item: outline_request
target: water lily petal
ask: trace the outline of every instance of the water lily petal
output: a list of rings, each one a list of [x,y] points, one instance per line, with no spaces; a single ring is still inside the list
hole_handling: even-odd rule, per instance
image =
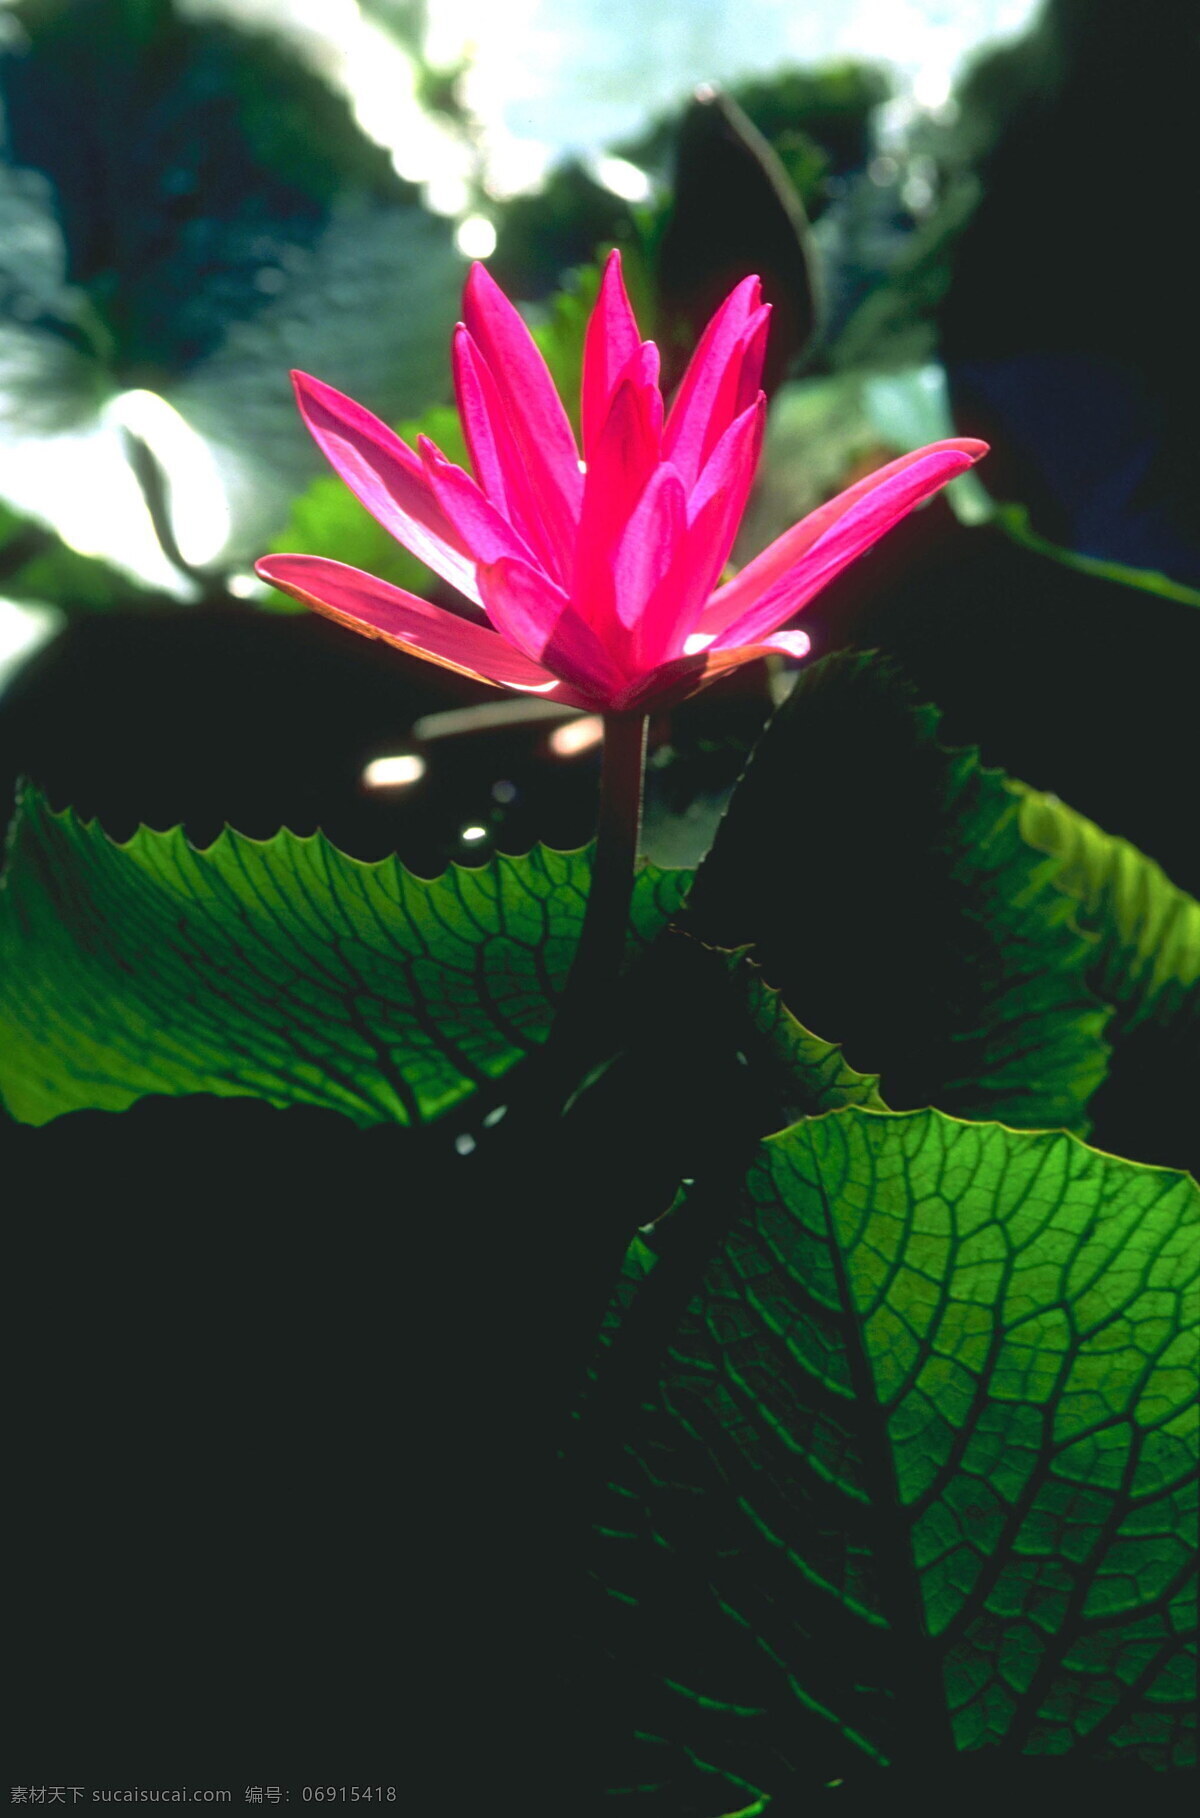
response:
[[[330,386],[303,373],[291,373],[300,410],[310,433],[337,473],[385,529],[428,566],[477,604],[481,601],[474,579],[474,558],[435,500],[419,456],[376,416]]]
[[[454,335],[453,366],[457,400],[464,434],[481,491],[495,508],[510,521],[538,562],[560,583],[569,584],[570,572],[562,570],[562,550],[552,525],[547,523],[541,500],[512,431],[495,380],[468,330],[460,324]]]
[[[677,467],[688,489],[694,484],[705,459],[736,413],[741,373],[748,351],[747,330],[755,346],[766,317],[760,318],[760,288],[757,276],[743,279],[707,325],[684,374],[664,428],[663,455]]]
[[[695,484],[718,442],[733,421],[756,398],[764,359],[770,311],[765,305],[752,316],[719,375],[715,374],[707,415],[693,414],[691,437],[684,433],[674,446],[674,457],[683,460],[687,473],[695,469]]]
[[[610,703],[609,711],[640,712],[669,707],[693,695],[724,674],[745,664],[773,654],[786,654],[797,659],[807,654],[811,642],[803,632],[785,631],[741,647],[716,650],[710,648],[677,658],[640,677]]]
[[[543,520],[558,549],[558,570],[564,575],[571,573],[574,539],[582,498],[583,484],[575,438],[545,362],[520,315],[480,264],[472,266],[464,291],[464,322],[495,382],[497,392],[529,482],[541,502]]]
[[[516,556],[533,561],[532,552],[510,523],[486,497],[474,479],[444,455],[427,437],[418,438],[418,447],[430,488],[441,509],[478,564],[492,562],[503,556]]]
[[[654,667],[668,650],[680,613],[680,603],[688,589],[688,578],[681,560],[687,526],[687,502],[682,480],[669,464],[657,467],[630,517],[613,565],[616,618],[627,634],[623,642],[629,668],[634,673]]]
[[[649,434],[657,451],[661,451],[664,410],[661,391],[659,385],[661,363],[659,350],[654,342],[646,341],[639,344],[617,381],[617,389],[624,383],[631,383],[638,391]]]
[[[771,317],[771,305],[763,305],[751,318],[741,338],[741,355],[732,409],[734,416],[739,415],[754,402],[760,391]]]
[[[496,443],[503,437],[510,440],[495,384],[469,332],[460,323],[455,329],[452,346],[452,363],[457,405],[464,436],[478,485],[493,505],[508,516],[510,510],[506,477],[511,463],[500,456]]]
[[[780,538],[729,584],[710,594],[735,539],[761,448],[766,403],[759,388],[770,314],[754,277],[739,283],[703,334],[664,429],[657,349],[640,342],[616,253],[607,262],[585,341],[583,384],[588,456],[585,475],[548,371],[519,315],[479,266],[471,271],[454,348],[455,385],[475,476],[451,462],[424,437],[415,453],[367,412],[318,381],[296,377],[308,426],[339,472],[390,530],[487,610],[493,629],[473,625],[342,564],[300,556],[266,558],[258,572],[340,622],[499,685],[548,691],[575,706],[628,713],[683,699],[730,669],[775,651],[799,657],[809,646],[804,633],[779,627],[901,516],[985,452],[985,444],[963,439],[933,444],[864,479]]]
[[[615,584],[616,554],[632,513],[659,462],[662,408],[660,395],[650,375],[653,362],[640,348],[620,381],[588,467],[578,533],[572,600],[577,611],[601,639],[618,632]]]
[[[773,631],[906,514],[951,479],[966,470],[988,450],[986,444],[969,438],[935,443],[891,463],[823,505],[775,541],[713,596],[700,618],[698,630],[714,634],[721,649],[751,642]]]
[[[619,251],[614,249],[607,260],[596,303],[590,316],[586,332],[583,360],[581,407],[585,459],[589,460],[607,417],[618,382],[639,348],[639,334],[623,281]]]
[[[279,554],[260,559],[255,566],[260,577],[336,622],[451,670],[492,685],[548,695],[573,705],[588,705],[548,669],[523,654],[492,629],[464,619],[362,571],[328,559],[314,556]]]
[[[687,602],[681,602],[680,620],[676,630],[676,645],[696,625],[733,546],[757,468],[766,422],[766,400],[761,391],[753,403],[734,420],[709,458],[688,503],[689,524],[682,564],[691,580]]]
[[[540,570],[520,559],[506,558],[479,568],[479,579],[486,609],[493,623],[511,641],[571,685],[592,707],[603,707],[608,698],[626,686],[627,680],[602,642],[575,609],[568,597]]]

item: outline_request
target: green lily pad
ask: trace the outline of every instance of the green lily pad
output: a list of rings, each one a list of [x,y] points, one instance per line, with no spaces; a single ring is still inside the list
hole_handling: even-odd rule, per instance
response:
[[[37,1124],[76,1108],[122,1109],[144,1094],[211,1093],[260,1097],[276,1105],[311,1104],[339,1111],[358,1123],[419,1123],[439,1116],[506,1072],[544,1039],[579,936],[590,877],[590,852],[544,848],[422,880],[393,859],[366,864],[343,853],[321,834],[301,837],[285,830],[262,842],[228,829],[205,851],[190,846],[179,828],[162,833],[143,827],[124,845],[29,791],[17,821],[0,899],[0,1089],[13,1116]],[[645,944],[678,908],[691,876],[648,868],[639,875],[631,917],[631,943]]]
[[[961,1122],[931,1109],[899,1116],[851,1107],[801,1121],[761,1143],[730,1226],[663,1342],[651,1381],[630,1382],[625,1414],[609,1431],[608,1497],[598,1508],[595,1568],[603,1586],[608,1642],[632,1717],[626,1760],[618,1750],[613,1785],[640,1775],[649,1810],[674,1811],[668,1788],[693,1780],[696,1757],[765,1796],[798,1797],[843,1776],[861,1783],[873,1766],[919,1767],[932,1786],[955,1758],[971,1751],[1182,1767],[1192,1759],[1194,1621],[1197,1279],[1200,1274],[1200,1193],[1187,1175],[1112,1159],[1067,1136]],[[640,1292],[670,1306],[668,1245]],[[603,1368],[621,1371],[619,1343]]]

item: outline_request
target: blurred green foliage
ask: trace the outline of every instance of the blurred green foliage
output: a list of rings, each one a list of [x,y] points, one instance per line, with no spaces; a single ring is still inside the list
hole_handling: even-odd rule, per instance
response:
[[[831,173],[840,175],[862,168],[870,153],[870,117],[891,93],[891,82],[883,68],[849,60],[816,70],[791,69],[770,78],[757,78],[732,86],[733,97],[786,164],[788,143],[799,136],[820,150],[823,164]]]
[[[356,127],[349,106],[280,39],[217,21],[192,22],[166,0],[25,0],[13,12],[28,42],[0,60],[8,155],[13,164],[40,170],[50,180],[66,253],[66,280],[85,288],[106,329],[112,366],[126,383],[152,383],[212,352],[234,317],[257,313],[273,293],[262,274],[279,268],[285,249],[312,245],[340,193],[349,187],[380,200],[414,205],[415,192],[396,178],[387,155]]]
[[[51,529],[24,518],[0,503],[0,595],[19,602],[50,603],[68,612],[96,612],[132,604],[171,605],[168,597],[141,586],[134,578],[95,558],[79,553],[61,540]]]
[[[533,194],[514,197],[496,212],[497,244],[489,265],[501,288],[515,298],[530,300],[543,298],[557,290],[565,270],[591,262],[602,244],[634,245],[639,237],[639,211],[599,183],[577,160],[568,160],[551,170],[542,188]]]
[[[492,269],[510,294],[529,299],[544,297],[556,286],[565,268],[589,261],[603,242],[648,248],[658,244],[674,209],[679,141],[691,102],[658,119],[645,133],[614,148],[615,153],[647,174],[654,187],[651,201],[633,205],[607,189],[575,159],[558,164],[537,193],[512,199],[495,210],[498,242]],[[775,76],[731,84],[724,94],[743,112],[779,162],[810,221],[823,213],[832,195],[830,181],[863,168],[869,155],[871,114],[891,93],[888,75],[872,65],[848,62],[818,70],[788,69]]]
[[[0,416],[19,437],[84,424],[117,391],[145,387],[167,397],[199,431],[224,449],[235,528],[227,565],[242,566],[257,552],[319,460],[296,417],[287,376],[290,366],[315,370],[344,389],[373,395],[389,415],[418,412],[444,392],[448,344],[462,268],[447,222],[428,213],[382,149],[357,125],[350,107],[283,37],[218,20],[188,18],[169,0],[25,0],[13,13],[19,35],[0,55],[7,160],[0,171],[0,368]]]
[[[0,422],[17,438],[86,426],[115,391],[143,385],[164,394],[221,452],[235,522],[224,568],[244,568],[286,523],[295,540],[379,552],[380,571],[411,584],[421,570],[372,531],[341,522],[328,481],[301,497],[321,463],[297,419],[285,373],[298,366],[369,402],[388,422],[411,421],[450,398],[447,350],[462,271],[447,222],[430,214],[337,92],[284,34],[185,12],[177,0],[18,0],[0,62],[6,141],[0,172]],[[874,114],[891,92],[886,72],[859,61],[735,82],[710,112],[743,122],[742,132],[699,131],[695,99],[615,150],[649,176],[651,200],[636,205],[611,192],[579,161],[560,164],[537,194],[498,204],[479,187],[476,200],[498,227],[491,269],[505,290],[548,311],[546,350],[572,408],[588,283],[568,276],[620,244],[643,330],[663,343],[668,385],[677,377],[702,320],[742,268],[762,271],[774,308],[767,391],[804,357],[833,372],[910,369],[937,356],[940,335],[954,354],[987,357],[1068,337],[1121,346],[1166,426],[1148,487],[1169,499],[1175,530],[1192,481],[1187,446],[1196,379],[1180,335],[1187,285],[1144,281],[1156,258],[1177,261],[1186,236],[1136,160],[1119,160],[1121,236],[1111,236],[1091,148],[1101,105],[1176,162],[1187,71],[1178,0],[1162,8],[1161,39],[1142,43],[1112,0],[1086,10],[1055,0],[1032,32],[982,57],[959,88],[959,118],[918,122],[912,144],[933,171],[936,206],[922,226],[895,229],[877,268],[857,270],[852,212],[900,206],[866,178]],[[413,56],[422,103],[470,139],[475,129],[456,70],[422,62],[427,10],[420,0],[376,0],[367,9]],[[1124,48],[1138,68],[1177,46],[1159,98],[1132,87],[1098,43]],[[73,604],[121,598],[115,571],[88,575],[79,557],[70,574]],[[837,262],[851,270],[849,322],[819,304]],[[1037,475],[1004,472],[999,449],[984,476],[1029,505]],[[1088,542],[1034,499],[1031,521],[1057,543]],[[803,226],[833,206],[818,269]],[[1167,550],[1160,563],[1173,580],[1187,568]],[[1037,241],[1040,281],[1020,279],[1031,258]],[[45,584],[66,587],[61,569],[41,568]]]
[[[816,70],[794,69],[729,85],[727,92],[775,152],[795,185],[809,219],[818,217],[829,201],[827,178],[862,169],[869,155],[871,119],[875,109],[887,99],[892,89],[887,73],[873,65],[846,61]],[[660,118],[646,134],[619,147],[621,155],[665,181],[669,174],[679,127],[678,113]]]

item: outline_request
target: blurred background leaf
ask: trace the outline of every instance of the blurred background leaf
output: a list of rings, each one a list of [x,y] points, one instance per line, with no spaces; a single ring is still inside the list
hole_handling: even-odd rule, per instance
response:
[[[250,562],[285,512],[292,492],[320,463],[296,419],[286,372],[291,365],[314,369],[392,415],[423,408],[446,390],[447,346],[463,267],[448,224],[430,215],[337,93],[281,37],[220,21],[186,19],[170,0],[26,0],[12,14],[22,36],[0,60],[8,164],[0,181],[0,217],[13,220],[0,257],[9,304],[1,355],[0,421],[8,423],[10,459],[0,458],[0,485],[29,509],[13,472],[27,466],[29,434],[84,427],[123,393],[149,391],[168,400],[215,449],[230,516],[223,547],[207,552],[228,568]],[[115,458],[111,445],[96,445],[97,487]],[[39,502],[43,515],[54,516],[53,494]]]
[[[734,99],[714,90],[699,90],[679,127],[672,203],[657,244],[658,331],[664,359],[664,389],[676,384],[709,319],[739,281],[752,272],[762,277],[764,298],[773,308],[763,381],[769,396],[815,332],[818,308],[817,283],[803,202],[782,162]]]
[[[69,610],[102,610],[127,602],[133,592],[146,602],[163,600],[104,563],[75,551],[47,527],[25,519],[0,503],[0,594],[13,601],[38,603],[52,601]]]

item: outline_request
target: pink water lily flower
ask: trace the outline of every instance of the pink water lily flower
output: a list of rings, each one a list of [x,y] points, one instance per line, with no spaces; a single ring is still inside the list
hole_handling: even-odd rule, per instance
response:
[[[520,315],[479,264],[469,274],[452,356],[456,391],[473,477],[422,436],[415,451],[363,407],[313,377],[292,375],[304,421],[333,467],[384,527],[483,613],[463,617],[336,560],[301,554],[271,555],[255,564],[262,578],[344,625],[478,680],[610,714],[640,712],[686,698],[733,667],[775,651],[801,657],[810,645],[803,631],[780,629],[807,601],[899,519],[986,452],[986,444],[966,439],[938,442],[892,462],[817,509],[719,586],[751,487],[761,447],[766,403],[759,385],[770,313],[754,276],[739,284],[709,323],[668,412],[664,412],[655,344],[640,340],[615,251],[609,258],[586,335],[582,390],[583,459],[548,369]]]

